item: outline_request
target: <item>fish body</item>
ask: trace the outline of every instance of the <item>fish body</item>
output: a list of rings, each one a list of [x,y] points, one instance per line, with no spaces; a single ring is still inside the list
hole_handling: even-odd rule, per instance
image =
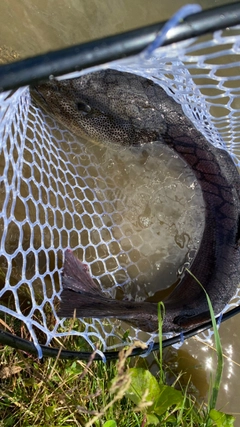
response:
[[[152,81],[133,74],[112,70],[102,70],[75,79],[62,81],[53,81],[41,84],[34,88],[35,96],[45,110],[57,120],[78,136],[96,142],[106,142],[122,144],[127,146],[148,144],[154,141],[160,144],[166,144],[178,153],[192,169],[200,185],[205,205],[205,225],[199,248],[190,268],[191,274],[186,271],[183,277],[171,294],[164,301],[166,312],[163,325],[163,332],[186,330],[209,319],[210,315],[205,294],[193,276],[200,282],[210,297],[215,314],[220,313],[236,291],[240,276],[239,222],[240,204],[240,180],[238,171],[233,161],[227,152],[210,144],[183,113],[181,106],[177,103],[159,86]],[[158,327],[157,304],[149,302],[119,301],[108,298],[100,291],[86,270],[71,252],[67,251],[63,271],[63,289],[61,297],[59,316],[72,317],[75,311],[76,317],[93,317],[98,318],[111,317],[127,321],[145,331],[155,331]]]

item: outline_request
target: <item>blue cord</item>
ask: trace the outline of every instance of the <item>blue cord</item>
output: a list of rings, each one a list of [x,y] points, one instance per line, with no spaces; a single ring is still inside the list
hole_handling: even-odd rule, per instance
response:
[[[143,59],[148,59],[152,54],[155,49],[159,48],[163,44],[166,39],[166,38],[168,31],[175,27],[178,23],[188,16],[201,11],[202,9],[200,5],[196,4],[188,4],[179,9],[165,24],[158,34],[157,35],[153,42],[146,48],[142,51],[141,56],[145,58]]]

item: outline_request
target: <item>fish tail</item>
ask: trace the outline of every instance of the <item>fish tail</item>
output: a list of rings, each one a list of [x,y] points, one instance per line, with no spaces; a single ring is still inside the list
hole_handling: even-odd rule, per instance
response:
[[[94,296],[88,293],[78,293],[73,291],[69,289],[64,289],[61,294],[61,299],[60,306],[57,314],[61,317],[65,317],[69,318],[76,317],[80,318],[87,317],[95,317],[99,318],[110,317],[116,317],[116,301],[98,295]],[[117,310],[117,311],[120,316],[119,310]]]

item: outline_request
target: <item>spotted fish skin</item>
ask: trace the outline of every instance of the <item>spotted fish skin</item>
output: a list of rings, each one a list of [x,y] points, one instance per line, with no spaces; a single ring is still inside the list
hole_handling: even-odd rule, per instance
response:
[[[169,297],[163,301],[166,311],[163,327],[163,332],[186,330],[209,319],[210,315],[205,294],[192,275],[196,277],[209,295],[215,314],[220,313],[236,291],[240,276],[240,259],[239,246],[240,180],[238,171],[231,157],[225,150],[217,148],[210,144],[183,113],[181,106],[177,103],[160,87],[152,81],[134,74],[111,70],[102,70],[75,79],[62,81],[53,81],[41,84],[32,89],[33,96],[49,114],[75,134],[83,138],[96,142],[108,142],[126,145],[141,145],[156,141],[160,144],[166,144],[178,153],[192,169],[201,188],[205,206],[205,225],[199,248],[190,268],[191,274],[186,271],[183,277]],[[88,289],[79,278],[82,274],[83,269],[79,268],[79,260],[74,261],[74,256],[67,251],[63,271],[63,287],[59,316],[72,317],[75,311],[76,317],[94,317],[98,318],[111,317],[127,321],[145,331],[150,332],[158,329],[157,304],[148,302],[122,301],[106,298],[102,292],[91,284]],[[73,264],[77,271],[73,282]]]

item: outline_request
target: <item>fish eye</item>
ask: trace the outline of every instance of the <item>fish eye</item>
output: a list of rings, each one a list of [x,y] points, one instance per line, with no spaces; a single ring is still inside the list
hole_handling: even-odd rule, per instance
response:
[[[91,112],[91,107],[87,104],[84,102],[80,101],[76,103],[77,110],[83,114],[87,114]]]

